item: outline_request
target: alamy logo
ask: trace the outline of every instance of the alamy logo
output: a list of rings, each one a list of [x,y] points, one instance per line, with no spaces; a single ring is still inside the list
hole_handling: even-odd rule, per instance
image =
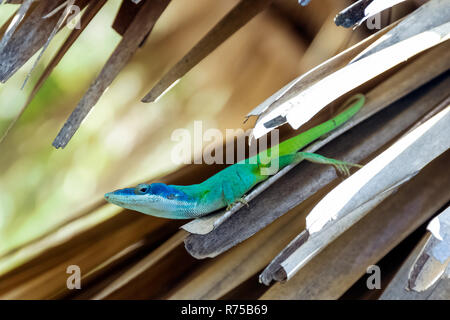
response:
[[[366,273],[371,274],[367,279],[366,284],[368,289],[371,290],[377,289],[381,289],[381,271],[378,265],[372,265],[367,268]]]
[[[67,0],[49,13],[43,18],[48,18],[54,15],[62,10],[63,12],[57,25],[62,25],[66,20],[66,24],[69,29],[81,29],[81,25],[80,18],[81,8],[74,4],[76,0]]]
[[[261,172],[262,175],[271,175],[277,172],[279,167],[278,156],[279,130],[272,130],[270,136],[270,142],[271,146],[268,145],[268,138],[265,136],[257,140],[253,139],[250,145],[248,154],[246,154],[246,138],[250,138],[251,130],[235,129],[226,129],[226,136],[230,142],[237,138],[237,146],[236,150],[232,144],[224,152],[223,145],[224,137],[221,131],[213,128],[204,130],[202,121],[195,121],[193,135],[186,129],[178,129],[174,130],[171,136],[171,140],[177,143],[172,150],[171,155],[172,162],[176,164],[200,164],[204,163],[209,164],[234,164],[236,158],[240,160],[248,158],[249,164],[260,164]],[[259,150],[259,157],[250,157],[257,154]]]
[[[81,270],[79,266],[75,265],[71,265],[67,267],[66,272],[66,273],[71,275],[67,278],[66,285],[69,290],[77,289],[81,289]]]
[[[381,14],[379,13],[374,15],[373,16],[368,18],[366,22],[366,25],[369,30],[373,30],[375,29],[380,30],[381,28]]]

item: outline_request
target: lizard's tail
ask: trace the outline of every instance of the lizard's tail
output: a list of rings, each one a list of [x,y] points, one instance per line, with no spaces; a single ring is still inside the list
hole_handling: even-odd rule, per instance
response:
[[[362,94],[358,94],[353,96],[345,103],[343,105],[344,110],[335,117],[306,131],[279,144],[279,154],[282,155],[294,153],[301,149],[312,142],[340,126],[346,122],[352,117],[361,109],[365,102],[365,96]]]

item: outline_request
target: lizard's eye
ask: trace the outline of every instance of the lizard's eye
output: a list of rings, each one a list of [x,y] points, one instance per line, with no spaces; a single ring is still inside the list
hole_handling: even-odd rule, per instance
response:
[[[135,193],[138,194],[143,194],[147,193],[149,189],[149,185],[145,184],[139,184],[135,189]]]
[[[170,200],[175,198],[175,194],[169,194],[168,196],[167,194],[167,199],[169,199]]]

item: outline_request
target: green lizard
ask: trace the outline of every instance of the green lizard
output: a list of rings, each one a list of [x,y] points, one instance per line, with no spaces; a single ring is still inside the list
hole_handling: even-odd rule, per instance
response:
[[[185,186],[167,185],[162,183],[140,184],[134,188],[126,188],[105,194],[106,200],[118,206],[158,217],[177,219],[187,219],[200,217],[222,208],[226,207],[230,208],[235,202],[243,202],[243,196],[257,184],[267,179],[270,175],[262,174],[262,169],[270,167],[272,163],[263,164],[260,158],[262,152],[252,157],[241,161],[226,168],[199,184]],[[350,167],[358,165],[324,157],[317,154],[298,151],[307,145],[343,124],[359,111],[366,101],[364,95],[358,94],[344,104],[345,109],[335,117],[325,122],[279,144],[276,151],[274,146],[266,151],[269,161],[277,161],[279,170],[292,163],[297,163],[303,160],[307,160],[316,163],[333,165],[339,171],[348,175]],[[271,155],[277,151],[276,156]]]

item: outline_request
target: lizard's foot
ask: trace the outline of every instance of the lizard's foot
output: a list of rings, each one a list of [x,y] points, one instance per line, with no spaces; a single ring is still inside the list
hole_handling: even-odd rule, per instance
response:
[[[249,207],[249,203],[243,198],[240,198],[238,199],[234,202],[230,204],[226,207],[226,211],[230,211],[237,203],[241,203],[247,206],[248,207]]]
[[[249,207],[249,203],[243,198],[241,198],[236,201],[239,202],[247,206],[248,207]]]
[[[337,171],[341,174],[345,176],[350,176],[350,169],[351,167],[355,167],[362,168],[362,165],[349,163],[343,162],[339,162],[334,164],[333,165]]]
[[[350,176],[350,168],[353,167],[357,167],[361,168],[362,166],[361,165],[329,158],[327,158],[318,154],[311,153],[307,152],[298,152],[296,154],[299,160],[306,160],[315,163],[332,165],[338,172],[346,176]]]

